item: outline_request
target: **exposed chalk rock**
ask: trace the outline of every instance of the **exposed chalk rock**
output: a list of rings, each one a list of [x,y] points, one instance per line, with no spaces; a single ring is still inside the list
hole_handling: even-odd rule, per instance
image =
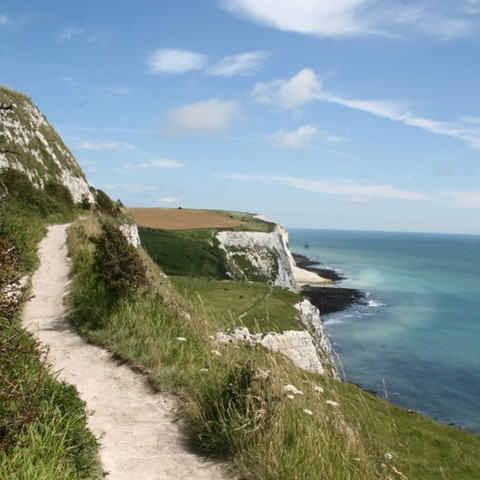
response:
[[[12,109],[0,109],[0,169],[11,167],[26,173],[34,185],[42,189],[48,181],[54,180],[63,184],[71,193],[73,200],[77,203],[81,202],[82,197],[88,198],[90,204],[94,202],[89,183],[72,155],[59,136],[38,109],[27,96],[0,86],[0,102],[12,105]]]
[[[274,285],[283,287],[293,290],[297,289],[292,269],[294,262],[288,246],[288,234],[284,226],[276,225],[272,232],[252,232],[224,231],[217,233],[216,237],[221,247],[225,252],[229,268],[233,277],[269,281]]]

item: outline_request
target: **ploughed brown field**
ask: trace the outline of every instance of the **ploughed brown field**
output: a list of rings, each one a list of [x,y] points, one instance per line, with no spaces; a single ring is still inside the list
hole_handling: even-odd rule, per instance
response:
[[[133,208],[129,210],[139,227],[157,228],[168,230],[182,230],[200,228],[222,228],[239,226],[244,224],[245,222],[240,221],[222,214],[211,211],[202,210],[184,209],[152,208]]]

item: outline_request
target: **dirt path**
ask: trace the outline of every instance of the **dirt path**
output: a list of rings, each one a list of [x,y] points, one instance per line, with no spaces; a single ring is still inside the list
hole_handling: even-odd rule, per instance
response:
[[[183,443],[179,430],[173,419],[175,403],[172,399],[149,391],[140,375],[133,372],[127,367],[116,364],[105,350],[88,344],[72,331],[67,320],[63,300],[68,283],[69,268],[65,243],[66,226],[52,226],[39,248],[40,266],[32,278],[34,298],[24,308],[24,325],[38,337],[42,344],[50,346],[49,360],[55,371],[60,371],[60,379],[76,385],[89,410],[94,412],[89,421],[90,427],[101,443],[100,456],[105,469],[109,474],[107,478],[113,480],[174,480],[181,479],[218,480],[228,478],[217,465],[206,462],[187,450]]]

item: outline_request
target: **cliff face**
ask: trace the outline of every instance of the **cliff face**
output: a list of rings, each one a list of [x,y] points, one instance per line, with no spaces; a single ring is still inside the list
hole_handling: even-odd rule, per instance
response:
[[[296,290],[296,284],[293,274],[293,259],[288,246],[288,233],[284,227],[276,225],[272,232],[252,232],[224,231],[217,233],[216,237],[220,244],[220,248],[224,250],[228,266],[233,277],[266,282],[292,290]]]
[[[28,97],[4,87],[0,87],[0,169],[11,167],[27,174],[33,184],[41,188],[49,181],[58,181],[68,188],[75,202],[79,203],[83,197],[92,203],[94,199],[87,181],[76,161],[59,136],[38,109]]]
[[[288,244],[288,232],[282,225],[276,225],[270,233],[227,231],[219,232],[216,237],[225,254],[230,271],[233,277],[267,282],[295,291],[297,287],[293,272],[295,263]],[[308,301],[308,299],[294,305],[298,311],[297,319],[305,330],[291,330],[280,333],[271,333],[251,335],[246,328],[238,330],[229,335],[221,334],[220,341],[238,340],[261,344],[265,347],[285,355],[291,359],[297,366],[306,370],[330,376],[339,379],[332,352],[331,344],[322,327],[319,310]]]

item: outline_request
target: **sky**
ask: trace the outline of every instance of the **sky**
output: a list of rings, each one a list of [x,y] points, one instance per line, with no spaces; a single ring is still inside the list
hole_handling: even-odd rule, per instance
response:
[[[224,209],[259,213],[288,227],[339,229],[467,233],[480,234],[480,0],[94,0],[70,1],[4,0],[0,1],[0,83],[29,95],[66,142],[92,184],[130,207],[156,207]]]

